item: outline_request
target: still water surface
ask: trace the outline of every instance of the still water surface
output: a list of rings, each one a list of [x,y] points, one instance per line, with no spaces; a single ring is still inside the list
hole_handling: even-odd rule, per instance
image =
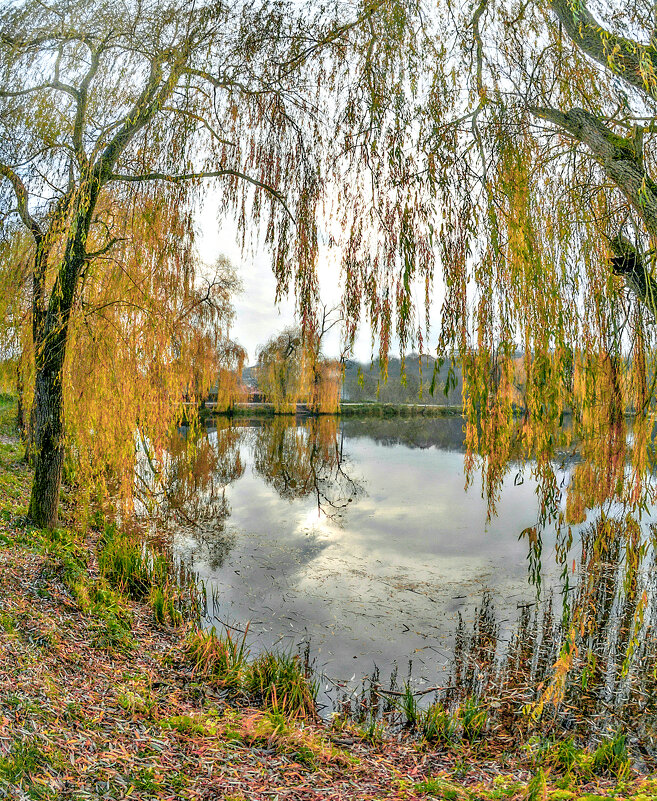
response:
[[[243,630],[248,622],[251,653],[274,646],[291,652],[307,643],[317,668],[325,675],[324,690],[330,698],[336,686],[354,687],[377,666],[383,679],[397,668],[403,682],[412,663],[412,682],[417,689],[444,683],[460,619],[468,630],[484,600],[495,608],[499,641],[507,640],[520,612],[537,602],[536,574],[531,582],[527,538],[519,538],[520,532],[537,524],[538,515],[537,487],[527,467],[511,466],[502,484],[495,515],[488,519],[489,508],[477,473],[466,491],[462,421],[455,417],[431,419],[305,420],[244,421],[208,429],[208,442],[224,470],[210,490],[202,490],[214,516],[203,524],[177,530],[176,551],[204,582],[211,599],[206,625],[228,624]],[[542,597],[558,591],[560,570],[554,552],[556,530],[544,525],[541,561]],[[568,483],[570,468],[566,463],[556,469],[563,485]]]

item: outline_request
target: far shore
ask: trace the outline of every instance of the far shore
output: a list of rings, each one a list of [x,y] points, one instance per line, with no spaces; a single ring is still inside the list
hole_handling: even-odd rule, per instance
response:
[[[255,403],[237,403],[229,409],[217,409],[217,403],[210,401],[206,401],[203,406],[203,410],[213,415],[224,416],[273,416],[277,415],[294,416],[316,416],[320,415],[392,417],[419,416],[435,417],[461,415],[464,407],[457,405],[413,404],[402,404],[367,402],[359,403],[345,402],[341,403],[337,412],[319,413],[311,409],[307,404],[301,403],[294,404],[294,409],[283,411],[277,411],[274,404],[261,402]]]

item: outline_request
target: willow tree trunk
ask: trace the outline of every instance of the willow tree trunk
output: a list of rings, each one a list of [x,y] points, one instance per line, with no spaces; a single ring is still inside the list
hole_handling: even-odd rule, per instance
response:
[[[56,349],[51,346],[44,348],[43,361],[37,368],[35,379],[35,390],[32,423],[32,454],[35,471],[32,487],[29,511],[29,516],[38,526],[51,528],[57,525],[59,497],[64,459],[64,431],[62,383],[65,352],[65,338],[61,348]]]
[[[40,527],[53,527],[57,525],[59,497],[64,459],[64,414],[63,381],[70,316],[78,282],[86,258],[85,245],[93,206],[91,202],[79,212],[74,229],[74,234],[70,239],[51,294],[47,311],[39,328],[35,350],[35,390],[32,414],[32,427],[31,438],[33,463],[35,470],[28,516]]]

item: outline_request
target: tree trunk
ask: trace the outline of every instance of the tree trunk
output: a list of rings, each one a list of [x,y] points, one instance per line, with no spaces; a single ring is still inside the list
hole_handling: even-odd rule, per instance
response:
[[[23,371],[19,361],[17,368],[17,379],[16,383],[17,395],[17,406],[16,425],[21,441],[25,441],[26,426],[25,421],[24,394],[24,390]]]
[[[70,226],[71,231],[54,285],[51,291],[47,309],[40,317],[35,328],[35,389],[31,435],[32,453],[35,470],[28,515],[38,526],[51,528],[57,525],[57,516],[64,457],[64,425],[63,378],[70,316],[74,302],[78,281],[86,259],[86,242],[100,186],[100,179],[95,175],[93,181],[79,192],[76,201],[77,207]]]
[[[31,421],[31,454],[35,472],[30,499],[29,516],[38,526],[50,528],[57,526],[57,516],[64,457],[64,423],[63,378],[70,315],[73,305],[77,283],[84,261],[84,245],[88,226],[78,225],[75,237],[70,240],[68,251],[59,271],[40,333],[40,339],[35,345],[35,390]]]
[[[32,444],[32,455],[35,471],[29,509],[29,516],[37,526],[51,528],[57,525],[58,504],[64,457],[64,437],[62,380],[66,337],[55,337],[55,342],[46,340],[42,364],[37,369],[35,380],[35,393],[33,409],[31,438]]]

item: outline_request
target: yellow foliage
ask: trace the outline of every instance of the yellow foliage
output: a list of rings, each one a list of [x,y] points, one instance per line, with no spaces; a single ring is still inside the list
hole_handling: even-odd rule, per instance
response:
[[[132,508],[136,451],[147,446],[152,464],[162,467],[170,446],[172,427],[184,418],[193,424],[199,404],[213,384],[218,384],[221,405],[226,408],[242,397],[241,369],[245,353],[228,338],[233,312],[230,298],[240,285],[226,259],[220,259],[209,274],[195,256],[189,214],[158,196],[143,196],[134,201],[129,214],[114,206],[99,209],[99,216],[111,217],[115,227],[123,231],[123,240],[115,245],[110,259],[101,256],[89,262],[70,321],[69,341],[63,383],[67,451],[75,463],[78,485],[85,493],[96,487],[103,494],[119,495]],[[13,314],[13,329],[16,340],[14,368],[22,376],[24,401],[29,409],[33,378],[32,340],[29,315]],[[21,239],[21,248],[3,268],[17,270],[30,254],[29,244]],[[25,291],[16,280],[4,286],[10,296],[20,296],[22,308],[29,307]]]

